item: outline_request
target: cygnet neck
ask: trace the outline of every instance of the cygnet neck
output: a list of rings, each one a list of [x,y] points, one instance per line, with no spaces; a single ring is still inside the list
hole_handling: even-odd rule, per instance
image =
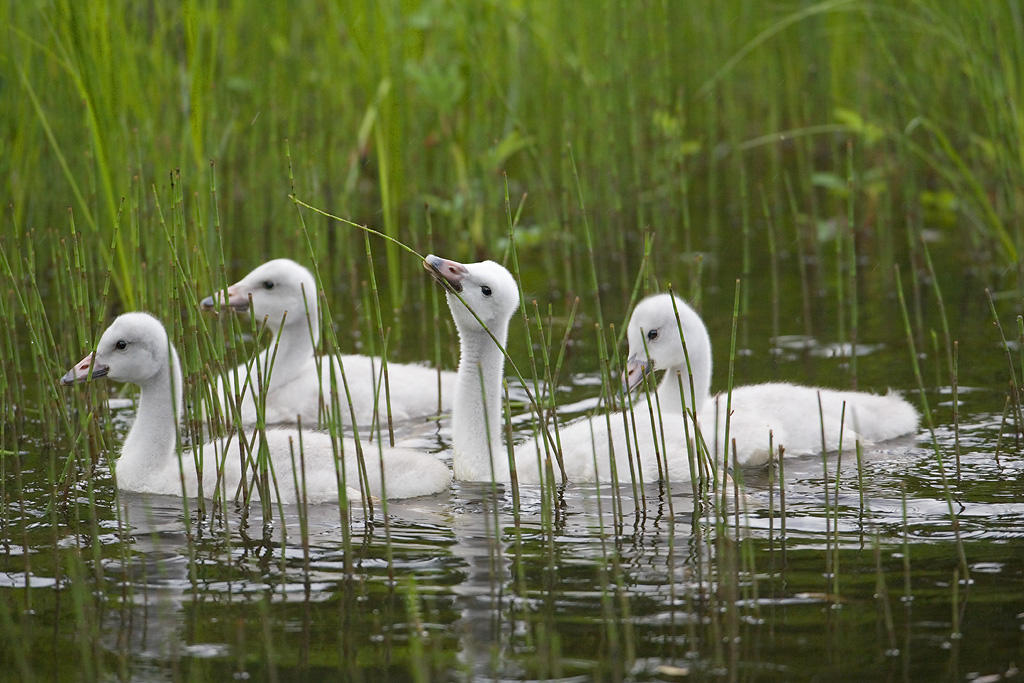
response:
[[[688,412],[700,411],[710,397],[712,365],[712,354],[710,340],[705,326],[695,311],[686,306],[678,306],[679,326],[686,345],[686,354],[680,353],[684,360],[678,364],[667,368],[657,390],[659,406],[662,412],[673,414],[681,413],[684,409]]]
[[[705,371],[701,368],[693,368],[693,384],[691,390],[690,377],[690,372],[685,364],[669,368],[665,373],[657,389],[658,404],[661,411],[665,413],[676,414],[681,413],[684,409],[688,413],[694,410],[699,411],[710,398],[710,373]]]
[[[458,328],[460,339],[460,359],[455,389],[452,418],[454,447],[453,468],[457,480],[509,482],[510,476],[507,455],[502,443],[502,387],[505,359],[502,349],[495,343],[495,338],[503,348],[507,340],[508,321],[490,326],[494,339],[478,326],[468,329],[461,325]],[[453,305],[463,306],[457,300]]]
[[[273,358],[273,366],[269,369],[265,364],[261,369],[264,374],[270,370],[271,384],[280,384],[298,375],[293,370],[301,367],[314,357],[319,338],[319,319],[315,302],[315,294],[312,294],[308,303],[309,311],[308,318],[304,307],[294,311],[290,310],[284,318],[284,328],[280,330],[282,321],[267,319],[268,333],[272,336],[264,358],[267,363]]]
[[[169,360],[153,376],[139,383],[140,394],[136,419],[122,446],[121,456],[116,465],[116,473],[121,487],[130,487],[131,482],[149,477],[173,463],[176,452],[178,422],[182,413],[183,398],[182,376],[178,355],[173,346],[169,346]]]

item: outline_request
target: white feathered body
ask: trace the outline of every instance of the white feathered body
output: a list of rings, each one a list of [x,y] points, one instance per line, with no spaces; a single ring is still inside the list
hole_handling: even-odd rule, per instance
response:
[[[363,445],[363,455],[367,488],[362,485],[355,442],[347,437],[334,441],[328,433],[303,430],[301,438],[296,430],[267,429],[263,440],[259,435],[249,435],[256,440],[245,446],[234,436],[183,449],[179,458],[172,442],[169,452],[166,443],[152,443],[150,452],[123,452],[115,467],[118,488],[146,493],[195,497],[200,493],[200,480],[204,498],[214,498],[218,491],[231,501],[243,495],[240,485],[245,457],[246,486],[251,489],[257,463],[264,463],[270,480],[271,499],[287,504],[305,501],[311,504],[339,502],[339,483],[345,487],[350,501],[360,502],[362,489],[374,497],[403,498],[425,495],[447,489],[451,479],[449,467],[439,459],[410,449],[386,448],[382,458],[375,442]]]
[[[722,464],[726,440],[737,445],[734,453],[730,446],[729,463],[756,467],[767,463],[773,450],[777,455],[780,444],[789,456],[803,455],[853,449],[858,440],[864,447],[916,431],[919,415],[909,403],[895,394],[879,395],[853,391],[841,391],[783,383],[768,383],[735,388],[732,394],[731,415],[726,434],[727,396],[722,394],[705,401],[697,417],[707,456]],[[567,478],[575,482],[651,480],[689,481],[698,436],[691,423],[684,424],[683,414],[641,399],[628,411],[577,420],[557,430]],[[516,445],[517,472],[521,482],[537,482],[547,452],[536,438]],[[560,474],[552,459],[555,475]]]
[[[384,388],[381,358],[361,355],[318,356],[316,350],[320,339],[317,288],[312,272],[290,259],[274,259],[257,267],[237,283],[204,299],[200,306],[211,310],[226,307],[236,311],[248,311],[260,326],[265,326],[271,341],[266,349],[217,380],[216,391],[227,425],[236,422],[235,403],[242,425],[257,423],[257,398],[262,405],[266,424],[295,423],[299,418],[305,426],[323,426],[328,422],[335,392],[339,403],[341,424],[363,427],[386,424],[389,405],[392,421],[432,416],[451,408],[455,372],[439,372],[417,364],[388,363],[388,392]],[[351,406],[345,391],[343,379],[347,380]]]
[[[741,466],[764,465],[769,459],[769,443],[775,451],[781,444],[788,455],[803,455],[847,449],[853,450],[857,441],[866,446],[916,431],[919,419],[917,411],[903,398],[893,393],[881,395],[855,391],[845,391],[781,383],[767,383],[738,387],[732,392],[728,439],[736,442],[735,458]],[[720,394],[706,401],[698,416],[709,450],[713,454],[723,454],[725,445],[728,396]],[[734,457],[730,445],[730,461]],[[713,441],[707,435],[717,435]]]
[[[688,481],[691,477],[686,431],[682,414],[665,414],[653,421],[646,404],[637,403],[632,412],[619,412],[576,420],[559,428],[557,436],[567,479],[574,482],[607,482],[656,481],[660,479],[671,481]],[[525,483],[539,483],[546,459],[550,457],[556,478],[561,476],[550,445],[547,449],[537,436],[517,445],[515,452],[518,479]],[[690,429],[691,443],[694,431]]]
[[[103,334],[95,353],[87,356],[61,380],[68,384],[87,379],[93,366],[115,381],[136,383],[141,389],[136,418],[122,446],[120,457],[114,465],[118,488],[131,491],[192,496],[201,495],[212,498],[219,488],[229,500],[235,498],[244,474],[248,483],[255,468],[273,473],[270,497],[287,504],[304,500],[311,503],[339,501],[339,483],[345,487],[351,499],[361,500],[360,489],[375,497],[403,498],[431,494],[446,490],[452,477],[447,465],[430,454],[403,448],[381,448],[378,442],[363,442],[366,486],[361,486],[362,473],[358,464],[355,441],[347,437],[336,439],[326,432],[292,429],[246,430],[248,449],[234,436],[178,451],[178,423],[182,414],[182,377],[178,356],[161,323],[146,313],[127,313],[119,316]]]
[[[373,424],[386,425],[389,405],[392,421],[400,422],[451,410],[455,373],[416,364],[388,363],[388,393],[385,390],[380,357],[353,355],[308,357],[283,369],[268,365],[269,349],[260,353],[259,363],[242,364],[216,382],[218,400],[229,424],[233,422],[233,406],[237,401],[242,424],[251,425],[257,422],[257,398],[262,387],[265,425],[295,423],[300,418],[303,425],[315,426],[329,423],[335,395],[338,400],[337,413],[343,426],[354,424],[366,428]]]
[[[836,450],[841,440],[845,448],[882,441],[917,430],[918,414],[902,397],[774,383],[737,387],[730,396],[711,397],[712,351],[708,332],[699,315],[682,300],[663,293],[645,299],[636,306],[627,329],[629,352],[623,379],[631,391],[653,370],[666,371],[656,393],[658,403],[639,398],[630,411],[587,418],[570,423],[544,439],[537,436],[515,445],[513,456],[518,480],[525,483],[540,482],[549,457],[555,477],[561,476],[553,452],[559,451],[567,480],[578,482],[689,480],[697,457],[724,461],[728,442],[729,463],[744,466],[763,465],[781,445],[790,456]],[[519,304],[518,287],[508,270],[494,262],[463,264],[430,255],[424,261],[433,276],[447,284],[447,301],[460,336],[460,364],[453,411],[453,466],[456,478],[474,481],[508,481],[511,476],[507,451],[502,444],[501,390],[505,359],[501,350],[507,338],[508,324]],[[696,406],[696,426],[691,418],[686,406]]]

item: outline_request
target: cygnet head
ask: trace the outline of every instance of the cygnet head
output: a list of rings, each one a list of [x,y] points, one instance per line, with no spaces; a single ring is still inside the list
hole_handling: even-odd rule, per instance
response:
[[[120,315],[103,333],[96,347],[95,355],[89,354],[76,364],[60,380],[65,386],[92,378],[107,377],[115,381],[143,384],[169,367],[168,357],[169,349],[168,336],[161,322],[147,313],[134,312]]]
[[[283,319],[286,324],[306,323],[307,313],[315,320],[317,308],[315,280],[308,269],[289,259],[274,259],[259,266],[227,289],[227,302],[223,304],[225,291],[219,291],[201,301],[200,305],[205,311],[225,306],[239,312],[247,311],[252,302],[251,314],[259,321],[266,320],[271,329],[278,329]]]
[[[687,349],[692,363],[696,361],[695,354],[703,354],[709,347],[706,329],[695,312],[682,300],[669,294],[659,294],[645,298],[634,309],[627,327],[628,359],[623,378],[624,386],[627,390],[632,390],[638,386],[647,373],[670,368],[685,367],[686,362],[680,329],[686,337]]]
[[[446,287],[448,304],[460,333],[483,332],[480,320],[493,332],[504,329],[520,304],[518,285],[510,272],[498,263],[491,261],[464,264],[429,254],[424,261],[424,266],[434,279]],[[479,321],[473,316],[474,311]]]

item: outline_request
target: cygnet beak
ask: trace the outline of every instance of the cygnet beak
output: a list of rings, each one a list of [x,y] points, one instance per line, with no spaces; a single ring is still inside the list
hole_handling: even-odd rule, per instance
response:
[[[624,392],[628,393],[633,391],[643,380],[646,375],[653,370],[649,362],[634,355],[627,360],[626,367],[622,375],[622,385]]]
[[[237,283],[227,288],[227,307],[239,312],[244,312],[249,310],[249,303],[248,294]],[[205,298],[199,303],[202,310],[217,310],[222,307],[221,302],[224,297],[224,290],[219,290],[212,295]]]
[[[90,378],[90,368],[92,368],[91,378],[95,379],[107,375],[109,371],[109,366],[100,364],[93,367],[94,354],[91,353],[73,366],[60,380],[63,385],[71,385],[77,382],[85,381]]]
[[[468,275],[468,270],[463,264],[436,256],[431,254],[426,257],[423,263],[424,267],[438,283],[457,292],[461,292],[463,288],[462,282]]]

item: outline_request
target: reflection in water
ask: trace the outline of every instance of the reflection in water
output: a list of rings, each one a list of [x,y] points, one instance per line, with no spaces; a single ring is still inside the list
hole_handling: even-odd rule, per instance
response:
[[[85,570],[99,556],[102,578],[96,598],[98,668],[151,680],[189,677],[267,676],[287,671],[361,679],[446,678],[646,677],[743,670],[780,678],[855,672],[862,677],[909,671],[917,676],[944,675],[955,651],[958,670],[987,670],[986,649],[1012,648],[1013,629],[985,630],[976,619],[975,601],[998,606],[984,623],[1017,624],[1013,604],[1005,595],[1007,576],[1021,571],[1013,549],[1024,534],[1024,506],[1012,481],[1019,480],[1024,461],[1015,450],[992,457],[1002,415],[982,412],[962,418],[960,477],[950,457],[944,462],[973,579],[957,592],[963,642],[950,640],[952,587],[959,570],[948,504],[928,434],[863,450],[859,466],[854,449],[821,457],[786,457],[784,487],[779,488],[780,469],[734,472],[740,494],[694,499],[690,485],[602,486],[520,487],[518,510],[510,487],[456,482],[447,494],[377,506],[369,519],[358,509],[346,528],[336,505],[275,509],[265,524],[258,507],[212,511],[202,518],[191,502],[187,526],[181,499],[120,493],[121,535],[113,506],[99,502],[97,548],[67,520],[53,530],[44,505],[26,507],[6,524],[30,529],[28,563],[17,543],[9,544],[2,589],[8,596],[24,590],[27,575],[38,594],[73,594],[67,575],[51,571],[54,552],[81,555]],[[400,438],[417,447],[437,450],[451,441],[446,422],[400,431]],[[952,450],[954,431],[946,426],[934,432],[944,454]],[[93,482],[101,500],[110,500],[110,480],[102,475]],[[86,626],[88,610],[83,606],[69,617]],[[10,611],[15,624],[30,618]],[[808,661],[808,648],[825,654]]]

